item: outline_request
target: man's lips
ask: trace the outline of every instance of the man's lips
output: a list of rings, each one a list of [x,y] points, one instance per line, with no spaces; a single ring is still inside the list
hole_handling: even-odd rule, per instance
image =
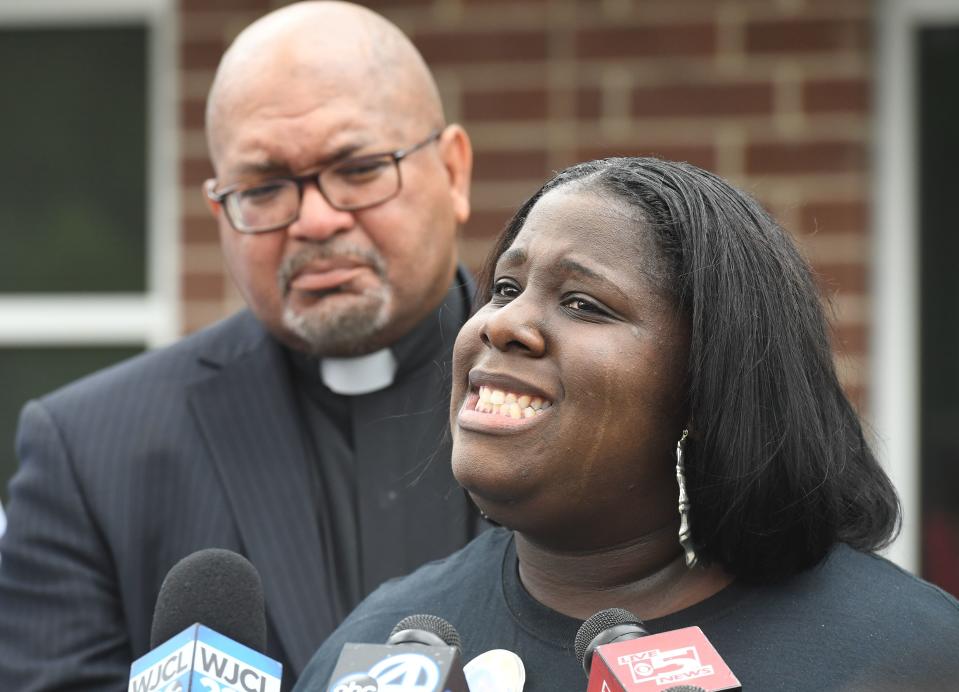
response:
[[[362,266],[351,266],[349,267],[305,268],[292,277],[289,283],[289,289],[312,292],[327,291],[337,288],[352,281],[364,272],[370,271],[368,267]]]

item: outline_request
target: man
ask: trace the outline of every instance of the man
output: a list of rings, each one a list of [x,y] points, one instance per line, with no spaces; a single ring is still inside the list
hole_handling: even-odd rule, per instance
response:
[[[449,473],[446,433],[450,349],[469,308],[470,286],[455,261],[455,230],[469,215],[470,143],[460,126],[445,124],[436,86],[420,56],[398,29],[367,9],[340,2],[307,2],[280,9],[246,28],[223,57],[208,98],[207,133],[215,177],[204,190],[219,229],[226,265],[250,308],[163,351],[153,352],[79,381],[25,407],[16,441],[22,467],[10,485],[9,526],[0,548],[0,689],[121,689],[133,660],[148,651],[153,608],[161,581],[174,562],[205,546],[233,549],[251,558],[264,582],[268,623],[268,654],[284,663],[284,688],[290,688],[316,647],[354,605],[382,581],[455,550],[475,533],[473,513]]]

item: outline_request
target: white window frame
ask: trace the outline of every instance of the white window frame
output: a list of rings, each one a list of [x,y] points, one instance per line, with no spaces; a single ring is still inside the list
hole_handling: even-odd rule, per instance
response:
[[[146,108],[149,115],[146,169],[146,291],[126,294],[108,293],[20,294],[0,293],[0,347],[20,346],[145,344],[148,348],[165,344],[178,337],[180,321],[179,242],[178,224],[179,206],[177,155],[178,150],[176,16],[175,0],[27,0],[18,2],[0,0],[0,28],[11,28],[106,26],[134,21],[148,27],[147,60],[149,79]]]
[[[919,179],[916,64],[916,33],[920,27],[959,23],[959,4],[954,0],[882,0],[879,6],[876,76],[877,106],[874,151],[877,164],[874,192],[874,243],[872,297],[873,350],[871,361],[871,392],[870,411],[878,438],[877,451],[899,492],[903,511],[903,528],[899,539],[889,548],[888,557],[910,571],[917,572],[921,566],[921,520],[919,432],[920,391],[919,330],[919,242],[920,228],[918,210]]]

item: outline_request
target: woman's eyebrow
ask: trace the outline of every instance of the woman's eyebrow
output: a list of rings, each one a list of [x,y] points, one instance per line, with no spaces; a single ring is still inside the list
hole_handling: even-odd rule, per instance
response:
[[[582,277],[592,281],[602,283],[605,288],[615,293],[624,301],[629,301],[628,295],[606,276],[574,259],[563,257],[555,265],[556,274],[568,276],[573,275]],[[528,254],[525,248],[514,247],[504,251],[497,262],[497,268],[504,268],[520,266],[528,261]]]
[[[581,275],[591,279],[606,281],[606,277],[580,263],[575,260],[568,258],[562,258],[557,264],[557,268],[568,274],[571,273]]]
[[[528,260],[528,255],[525,249],[513,247],[501,253],[496,265],[517,266],[524,264]]]
[[[605,288],[615,293],[623,300],[628,302],[629,298],[615,283],[606,276],[592,269],[573,259],[565,257],[557,262],[556,268],[562,273],[568,275],[577,275],[603,284]]]

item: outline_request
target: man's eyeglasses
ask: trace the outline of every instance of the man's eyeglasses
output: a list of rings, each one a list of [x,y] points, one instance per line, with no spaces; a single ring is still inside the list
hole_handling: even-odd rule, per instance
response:
[[[304,184],[314,182],[325,199],[333,208],[344,211],[355,211],[372,207],[387,201],[398,195],[402,187],[400,162],[411,154],[438,139],[443,130],[435,130],[427,138],[405,149],[350,158],[304,175],[279,177],[252,184],[238,184],[215,192],[216,180],[208,180],[204,190],[210,199],[222,205],[228,219],[233,228],[242,233],[260,233],[280,229],[296,221],[300,212]]]

